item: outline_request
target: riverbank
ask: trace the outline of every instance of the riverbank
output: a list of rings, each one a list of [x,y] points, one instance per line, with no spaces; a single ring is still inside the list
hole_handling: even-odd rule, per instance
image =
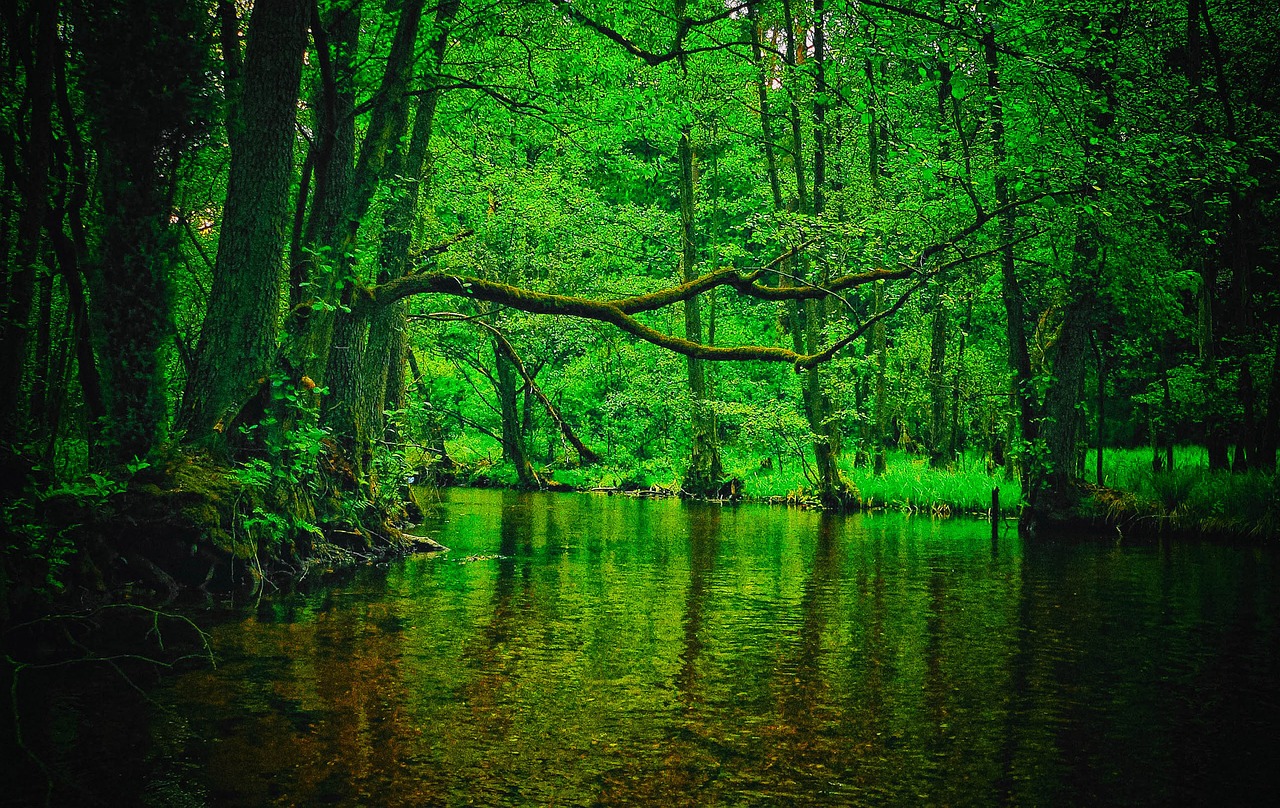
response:
[[[9,548],[28,548],[27,553],[6,552],[0,590],[0,623],[48,611],[49,603],[67,611],[131,599],[162,606],[184,594],[255,593],[286,589],[309,577],[409,553],[441,549],[407,530],[431,504],[410,487],[388,486],[373,513],[343,513],[351,506],[336,492],[310,507],[330,513],[311,522],[276,512],[261,485],[199,454],[183,454],[132,472],[127,480],[101,478],[34,497],[25,511],[11,505],[6,512]],[[1175,471],[1156,473],[1140,451],[1108,451],[1101,484],[1083,483],[1078,507],[1040,522],[1047,532],[1113,533],[1127,537],[1171,535],[1268,543],[1280,539],[1280,496],[1276,475],[1260,472],[1237,474],[1206,472],[1193,448],[1179,450]],[[963,460],[950,469],[933,469],[924,458],[895,452],[888,455],[884,474],[849,464],[843,471],[853,490],[852,510],[990,518],[993,490],[998,489],[1002,517],[1017,517],[1023,505],[1018,481],[976,459]],[[734,473],[710,500],[820,508],[801,462],[729,457],[726,467]],[[673,469],[620,469],[603,465],[585,469],[544,469],[539,472],[545,490],[590,492],[652,498],[686,496]],[[515,489],[514,470],[499,464],[476,462],[444,469],[420,468],[416,484]]]
[[[1280,482],[1275,474],[1258,471],[1243,473],[1209,472],[1202,447],[1178,447],[1173,471],[1153,471],[1146,449],[1105,450],[1101,483],[1096,473],[1096,455],[1090,450],[1083,467],[1091,472],[1080,482],[1080,504],[1069,512],[1056,515],[1042,526],[1053,532],[1088,530],[1136,537],[1166,535],[1264,541],[1280,541]],[[990,467],[984,459],[966,456],[948,468],[933,468],[925,457],[895,451],[887,453],[884,473],[846,462],[841,470],[855,492],[854,510],[889,511],[945,516],[962,515],[989,518],[995,489],[1003,516],[1017,516],[1023,505],[1021,485],[1005,466]],[[802,461],[783,464],[780,459],[727,455],[725,465],[731,472],[720,492],[700,499],[820,508]],[[642,497],[684,496],[677,469],[667,466],[621,468],[605,464],[587,468],[551,468],[539,470],[546,490],[606,493]],[[440,485],[486,488],[517,488],[514,468],[473,455],[470,463],[454,465],[443,475],[426,470],[426,475]]]

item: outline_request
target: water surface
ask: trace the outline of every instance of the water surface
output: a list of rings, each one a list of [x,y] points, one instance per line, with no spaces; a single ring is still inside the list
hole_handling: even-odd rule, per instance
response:
[[[144,797],[153,803],[425,805],[1161,804],[1249,802],[1275,790],[1280,697],[1275,556],[1265,551],[1203,544],[1125,545],[1110,540],[1024,544],[1010,531],[994,546],[986,523],[886,515],[840,517],[762,506],[724,507],[615,497],[450,490],[424,529],[452,550],[368,570],[320,594],[287,598],[214,630],[220,666],[170,679],[153,695]]]

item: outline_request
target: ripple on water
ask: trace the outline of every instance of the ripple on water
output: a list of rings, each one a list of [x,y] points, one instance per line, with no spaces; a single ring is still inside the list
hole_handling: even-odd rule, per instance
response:
[[[217,804],[845,804],[1132,804],[1250,800],[1277,787],[1273,752],[1280,718],[1275,558],[1270,553],[1200,544],[1129,547],[1087,540],[1024,545],[1011,535],[993,547],[986,523],[884,515],[843,517],[753,506],[733,508],[625,498],[453,490],[426,529],[452,552],[365,571],[340,589],[295,598],[215,629],[220,666],[171,678],[151,694],[172,713],[151,712],[152,757],[135,763],[152,793],[182,787]]]

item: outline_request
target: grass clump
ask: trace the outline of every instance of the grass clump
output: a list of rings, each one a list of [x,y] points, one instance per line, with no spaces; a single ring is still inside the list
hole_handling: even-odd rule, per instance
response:
[[[1280,479],[1275,474],[1256,470],[1242,473],[1208,470],[1204,447],[1176,447],[1174,470],[1153,471],[1148,450],[1109,450],[1104,456],[1104,481],[1129,495],[1111,504],[1112,515],[1151,520],[1170,530],[1260,538],[1280,538]]]
[[[943,514],[984,513],[989,511],[993,487],[999,487],[1002,507],[1012,508],[1022,501],[1021,487],[1017,479],[1006,479],[1001,468],[989,473],[983,459],[967,456],[959,459],[949,468],[933,468],[927,458],[900,452],[890,452],[886,458],[885,474],[877,475],[869,468],[847,468],[845,473],[867,506]]]

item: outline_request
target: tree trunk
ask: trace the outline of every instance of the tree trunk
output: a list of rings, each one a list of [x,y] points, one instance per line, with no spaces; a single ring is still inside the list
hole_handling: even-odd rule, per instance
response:
[[[312,167],[312,197],[296,265],[291,268],[290,316],[285,325],[285,373],[292,380],[304,376],[322,384],[334,314],[318,303],[334,303],[332,292],[340,276],[348,275],[349,259],[337,248],[344,212],[352,192],[355,157],[355,60],[360,27],[359,5],[348,9],[330,6],[310,22],[321,76],[313,105],[315,136],[309,161]]]
[[[527,398],[531,395],[538,400],[566,441],[570,443],[579,457],[580,464],[584,466],[598,464],[602,460],[595,452],[586,447],[563,417],[559,409],[550,400],[536,383],[534,378],[510,343],[501,333],[494,329],[493,334],[496,347],[510,362],[524,382],[526,394],[523,423],[521,429],[523,435],[528,433],[530,411]]]
[[[753,57],[757,67],[757,97],[759,108],[762,138],[768,178],[775,210],[782,210],[784,206],[777,167],[769,92],[771,80],[766,63],[763,56],[759,2],[748,3],[747,24],[751,40]]]
[[[0,398],[0,478],[0,486],[21,482],[21,465],[16,458],[17,444],[24,436],[25,411],[22,407],[22,382],[28,350],[30,325],[38,268],[42,260],[40,237],[48,204],[48,178],[52,155],[52,117],[54,93],[54,64],[60,57],[57,35],[59,11],[58,2],[34,3],[35,27],[34,55],[27,81],[25,106],[29,108],[27,138],[22,147],[25,176],[17,185],[22,191],[17,224],[17,246],[14,264],[7,281],[8,304],[0,323]]]
[[[959,342],[952,384],[951,409],[951,423],[949,435],[949,456],[954,459],[959,457],[965,449],[960,436],[960,420],[959,416],[962,379],[967,340],[967,334],[972,324],[973,298],[969,297],[966,303],[965,324],[959,335]]]
[[[1002,212],[998,218],[1000,238],[1004,245],[1000,251],[1002,294],[1006,315],[1009,363],[1013,373],[1013,388],[1022,440],[1027,446],[1033,444],[1038,436],[1039,405],[1036,401],[1032,383],[1032,373],[1026,333],[1024,303],[1016,271],[1013,243],[1016,233],[1016,219],[1014,211],[1008,207],[1011,201],[1007,171],[1007,149],[1004,139],[1003,108],[997,51],[994,32],[988,29],[983,41],[988,88],[988,106],[995,171],[994,188],[998,207]],[[1023,464],[1023,491],[1030,489],[1027,464]]]
[[[157,0],[121,0],[82,6],[74,30],[86,66],[80,81],[98,158],[96,179],[101,203],[100,238],[95,261],[89,265],[90,294],[107,407],[106,458],[109,465],[145,455],[166,440],[170,407],[168,394],[172,323],[170,291],[174,267],[179,259],[179,237],[171,228],[170,194],[179,160],[207,123],[197,115],[207,71],[197,34],[205,24],[205,10],[193,3],[176,4]]]
[[[1078,211],[1065,310],[1060,335],[1055,345],[1051,379],[1046,395],[1040,430],[1045,444],[1045,464],[1031,472],[1031,485],[1023,490],[1027,503],[1020,526],[1033,534],[1041,516],[1073,515],[1081,495],[1074,476],[1078,465],[1077,441],[1082,427],[1078,406],[1083,390],[1087,344],[1098,317],[1097,289],[1101,283],[1105,255],[1101,252],[1102,236],[1098,213],[1092,205]],[[1083,175],[1084,199],[1093,199],[1107,183],[1105,154],[1114,118],[1106,104],[1099,103],[1086,131],[1090,137],[1083,146],[1084,158]],[[1119,21],[1113,14],[1099,20],[1103,32],[1090,51],[1091,61],[1084,78],[1089,89],[1100,101],[1111,96],[1112,75],[1102,67],[1118,37]]]
[[[872,339],[876,361],[876,375],[874,395],[874,428],[872,454],[872,466],[874,475],[883,475],[887,469],[885,446],[885,439],[887,432],[887,405],[886,382],[887,359],[885,326],[882,319],[872,327]],[[878,315],[884,310],[883,283],[877,281],[875,289],[875,310]]]
[[[1101,486],[1105,485],[1104,468],[1104,432],[1105,422],[1106,364],[1102,347],[1099,343],[1099,339],[1095,334],[1094,345],[1096,364],[1097,389],[1095,442],[1096,448],[1096,469],[1095,478],[1097,485]]]
[[[427,171],[434,118],[440,94],[433,83],[419,99],[407,150],[403,155],[397,150],[389,157],[387,175],[406,177],[403,187],[398,189],[384,216],[379,254],[380,270],[379,283],[401,277],[409,271],[413,227],[420,199],[430,188],[430,176]],[[408,354],[406,306],[405,301],[399,301],[380,308],[370,318],[368,344],[359,372],[366,377],[359,386],[368,397],[361,405],[366,415],[371,435],[376,435],[384,426],[383,407],[397,411],[405,406],[405,367]],[[439,71],[447,42],[448,26],[459,5],[456,0],[437,6],[435,24],[437,33],[432,43],[430,70]]]
[[[337,278],[344,284],[340,297],[341,305],[330,326],[325,324],[327,316],[316,321],[312,336],[316,368],[324,366],[324,379],[329,389],[322,422],[332,430],[338,443],[353,460],[358,479],[363,481],[370,468],[373,434],[382,432],[381,406],[385,396],[386,363],[389,358],[389,333],[378,334],[386,341],[376,346],[380,364],[376,373],[362,373],[369,336],[369,317],[350,310],[357,286],[347,257],[354,247],[357,231],[388,165],[403,165],[397,150],[407,124],[408,107],[403,98],[414,61],[414,45],[422,17],[423,0],[412,0],[402,6],[382,81],[361,148],[348,197],[331,246],[339,257]],[[325,284],[331,292],[335,285]]]
[[[493,349],[495,360],[495,388],[499,398],[502,429],[502,451],[504,460],[511,463],[516,469],[519,488],[538,488],[538,479],[528,460],[524,444],[524,438],[518,406],[518,396],[523,386],[523,381],[514,364],[499,345],[499,339],[496,335],[493,340]]]
[[[1255,426],[1255,409],[1256,394],[1252,376],[1247,359],[1242,357],[1240,361],[1241,367],[1238,376],[1238,386],[1237,399],[1242,407],[1242,419],[1240,428],[1236,436],[1234,457],[1232,467],[1232,473],[1243,473],[1249,471],[1251,458],[1248,456],[1253,445]]]
[[[47,234],[65,284],[68,308],[71,315],[78,378],[85,408],[85,435],[91,458],[99,442],[101,421],[105,413],[105,404],[90,325],[89,309],[85,288],[84,268],[88,262],[89,248],[83,213],[90,187],[88,157],[79,131],[67,86],[65,63],[59,60],[56,71],[57,107],[64,140],[69,152],[68,168],[70,187],[63,209],[53,211],[46,223]],[[64,221],[70,237],[64,230]]]
[[[789,120],[791,129],[792,155],[797,197],[796,212],[803,214],[810,211],[809,201],[806,189],[806,173],[804,163],[803,138],[801,132],[801,119],[797,92],[793,89],[790,94],[791,99]],[[798,65],[796,34],[796,26],[791,7],[790,0],[783,0],[786,48],[786,62],[794,68]]]
[[[257,0],[250,20],[241,104],[229,123],[231,159],[221,231],[207,312],[196,351],[195,369],[187,382],[183,423],[191,441],[221,434],[271,369],[275,354],[284,272],[285,236],[289,219],[289,193],[294,174],[293,160],[296,112],[307,26],[307,0]]]
[[[682,484],[684,489],[696,495],[706,495],[719,487],[722,473],[719,451],[712,412],[706,403],[707,385],[703,360],[689,357],[687,361],[687,374],[690,393],[692,442],[689,466]],[[691,139],[691,125],[686,124],[682,131],[678,146],[681,171],[680,182],[681,263],[682,277],[687,281],[697,277],[697,252],[693,232],[695,180]],[[684,302],[685,337],[692,342],[701,343],[703,338],[699,297],[695,296]]]
[[[1265,471],[1275,472],[1276,466],[1277,449],[1280,442],[1280,329],[1278,327],[1268,390],[1266,410],[1259,431],[1258,451],[1254,454],[1254,466]]]
[[[947,439],[945,370],[944,366],[946,353],[947,319],[945,304],[940,291],[935,295],[932,323],[931,350],[929,369],[929,386],[931,403],[929,448],[931,466],[937,468],[948,464],[951,458],[946,454]]]
[[[1053,378],[1046,393],[1044,416],[1040,427],[1047,451],[1047,468],[1043,470],[1043,477],[1033,473],[1033,478],[1041,487],[1033,491],[1029,502],[1034,506],[1042,505],[1038,498],[1041,494],[1048,498],[1043,504],[1052,508],[1064,508],[1074,504],[1076,444],[1080,426],[1079,395],[1085,370],[1085,356],[1092,313],[1090,301],[1077,297],[1066,309],[1061,335],[1055,345],[1053,364]]]

